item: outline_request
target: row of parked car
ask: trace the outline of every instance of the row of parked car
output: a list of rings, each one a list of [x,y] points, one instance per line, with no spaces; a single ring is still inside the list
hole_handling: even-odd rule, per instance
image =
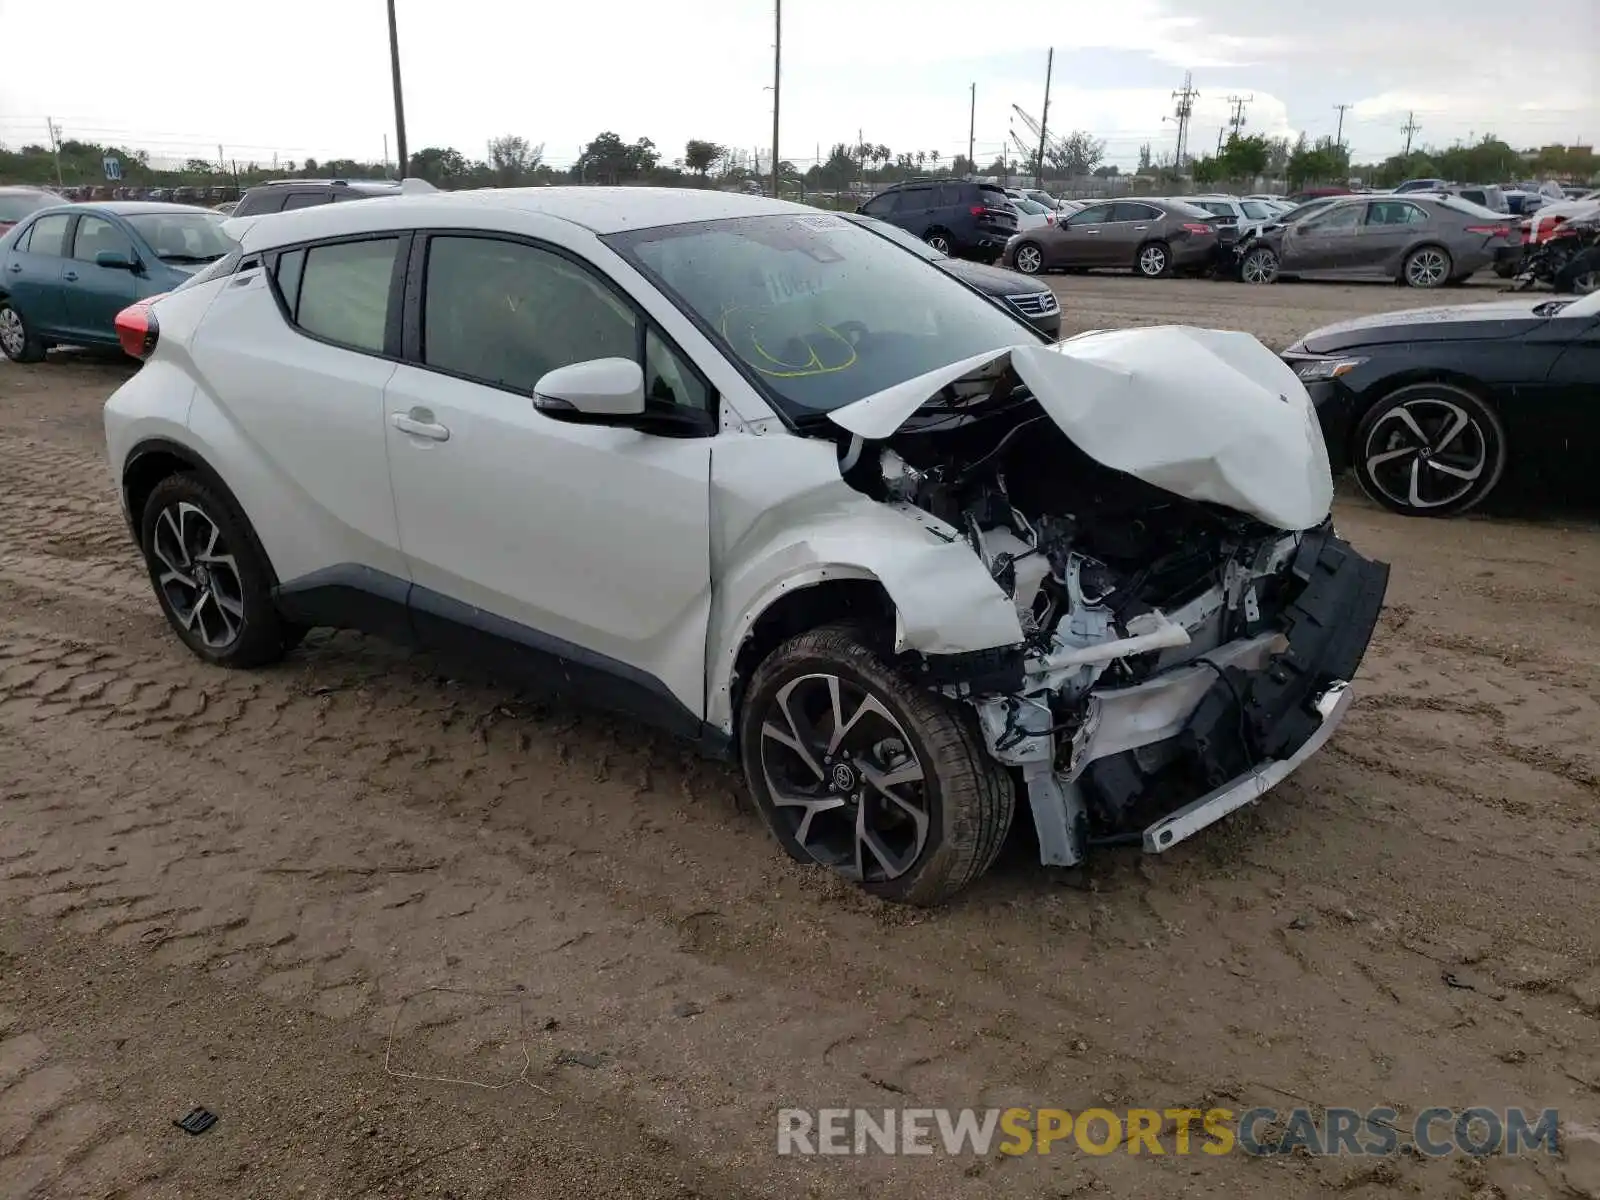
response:
[[[1066,201],[1037,190],[1011,189],[984,181],[925,179],[892,185],[862,205],[857,214],[891,224],[944,255],[993,263],[1030,276],[1052,271],[1123,269],[1153,278],[1174,274],[1210,275],[1264,285],[1289,277],[1391,280],[1422,289],[1457,283],[1487,268],[1508,279],[1522,272],[1529,250],[1548,238],[1564,221],[1600,214],[1600,192],[1546,203],[1534,215],[1520,220],[1472,199],[1484,189],[1408,186],[1406,191],[1326,194],[1297,204],[1278,196],[1199,195]]]

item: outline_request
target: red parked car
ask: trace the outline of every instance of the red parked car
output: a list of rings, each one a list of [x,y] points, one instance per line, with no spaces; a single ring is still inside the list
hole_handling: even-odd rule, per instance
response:
[[[60,197],[42,189],[23,187],[0,187],[0,236],[2,236],[27,215],[39,209],[63,202]]]

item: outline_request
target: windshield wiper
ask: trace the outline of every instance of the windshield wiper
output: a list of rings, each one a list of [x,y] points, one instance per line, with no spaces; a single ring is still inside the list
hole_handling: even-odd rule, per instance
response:
[[[209,255],[172,254],[164,254],[156,256],[162,261],[172,263],[183,263],[202,264],[214,262],[224,256],[220,253]]]

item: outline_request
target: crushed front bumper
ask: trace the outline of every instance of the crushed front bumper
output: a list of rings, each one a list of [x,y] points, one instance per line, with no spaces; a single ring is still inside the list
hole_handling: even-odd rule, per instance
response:
[[[1066,734],[1048,695],[994,697],[977,705],[981,726],[994,758],[1021,771],[1046,865],[1076,865],[1094,840],[1139,841],[1149,852],[1161,852],[1258,799],[1314,755],[1336,731],[1352,700],[1350,684],[1370,643],[1387,586],[1389,566],[1362,557],[1325,527],[1306,533],[1288,568],[1301,583],[1269,629],[1222,644],[1209,653],[1126,687],[1092,690],[1077,723]]]

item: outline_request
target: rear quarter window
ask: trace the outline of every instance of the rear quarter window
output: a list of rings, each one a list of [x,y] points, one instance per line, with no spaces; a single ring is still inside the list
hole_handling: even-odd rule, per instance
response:
[[[241,216],[277,212],[282,209],[285,196],[281,189],[265,189],[258,191],[246,192],[231,216]]]

